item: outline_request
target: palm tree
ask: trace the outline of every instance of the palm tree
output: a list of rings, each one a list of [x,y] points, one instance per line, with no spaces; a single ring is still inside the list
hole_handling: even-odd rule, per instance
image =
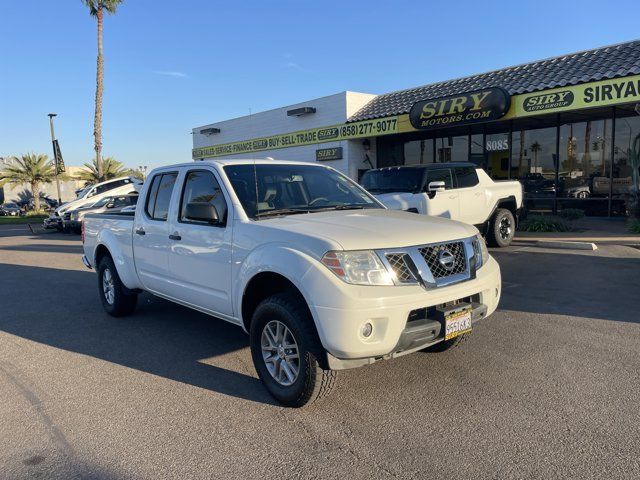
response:
[[[105,11],[110,14],[114,14],[118,6],[123,0],[81,0],[89,9],[91,15],[97,18],[97,62],[96,85],[95,104],[94,127],[94,147],[96,155],[97,165],[98,179],[103,181],[103,166],[101,154],[102,148],[102,104],[103,94],[104,64],[102,38],[103,22],[103,16]]]
[[[536,172],[537,174],[538,160],[538,154],[542,149],[542,147],[538,141],[535,141],[530,147],[531,152],[535,153],[534,154],[534,172]]]
[[[41,154],[24,154],[20,158],[14,157],[12,159],[16,164],[5,167],[0,173],[0,186],[8,183],[18,185],[28,183],[30,186],[34,201],[34,206],[36,211],[40,211],[40,191],[42,184],[49,183],[53,181],[55,177],[55,168],[53,163],[48,159],[47,155]]]
[[[100,175],[97,158],[90,163],[84,163],[85,170],[75,176],[77,179],[85,181],[89,183],[97,183],[118,177],[127,175],[129,171],[125,169],[123,163],[111,157],[107,157],[102,160],[103,171]]]

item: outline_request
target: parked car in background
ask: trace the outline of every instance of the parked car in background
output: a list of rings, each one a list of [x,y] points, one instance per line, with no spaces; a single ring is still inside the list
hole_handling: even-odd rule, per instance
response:
[[[121,177],[93,185],[89,185],[80,192],[75,200],[63,204],[55,209],[55,210],[43,223],[44,228],[49,229],[57,229],[61,231],[68,229],[70,220],[71,212],[78,208],[94,204],[99,200],[107,196],[120,195],[135,193],[139,190],[143,182],[135,177]]]
[[[21,215],[22,211],[19,205],[13,202],[7,202],[0,205],[0,216],[17,216]]]
[[[335,370],[353,368],[423,350],[443,351],[458,345],[461,337],[471,331],[474,323],[494,313],[502,292],[500,270],[475,227],[461,222],[389,210],[352,180],[327,166],[303,162],[233,160],[191,162],[153,170],[143,190],[134,215],[85,215],[83,239],[85,266],[96,269],[98,292],[105,311],[115,317],[133,313],[139,292],[145,291],[235,324],[248,331],[253,363],[268,392],[285,405],[299,407],[327,394],[335,382]]]
[[[134,194],[105,197],[90,206],[82,207],[71,211],[70,214],[68,229],[76,233],[80,233],[81,232],[83,220],[85,215],[91,213],[116,213],[121,211],[126,207],[131,207],[135,208],[138,198],[138,192]]]
[[[510,244],[514,236],[518,217],[523,204],[523,187],[518,181],[495,181],[482,169],[471,163],[461,162],[451,162],[382,168],[367,171],[362,178],[362,185],[388,208],[415,213],[448,218],[476,226],[483,234],[492,246],[506,247]]]

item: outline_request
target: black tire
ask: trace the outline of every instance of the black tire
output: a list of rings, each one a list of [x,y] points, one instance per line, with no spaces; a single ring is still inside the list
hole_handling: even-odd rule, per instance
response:
[[[509,246],[511,243],[515,234],[515,228],[516,226],[514,217],[511,211],[507,209],[498,208],[494,214],[489,226],[489,230],[487,236],[487,240],[490,246],[503,248]]]
[[[107,313],[112,316],[117,317],[125,316],[131,314],[135,309],[137,301],[137,293],[130,293],[122,283],[120,279],[111,256],[106,255],[100,260],[98,268],[98,278],[99,294],[104,308]],[[107,294],[105,290],[105,271],[108,271],[113,283],[112,298],[107,298]]]
[[[423,352],[434,353],[439,353],[444,352],[451,349],[459,346],[463,343],[467,336],[468,335],[464,334],[449,340],[443,341],[422,350]]]
[[[253,314],[250,330],[250,343],[252,356],[256,370],[264,386],[277,401],[286,406],[299,408],[312,403],[327,395],[335,384],[336,371],[322,369],[321,362],[324,352],[316,331],[314,323],[306,306],[297,296],[289,293],[283,293],[269,297],[260,303]],[[291,385],[285,386],[275,379],[270,372],[263,356],[263,348],[262,337],[265,327],[273,321],[283,323],[292,335],[298,351],[298,371],[297,376]],[[277,356],[275,349],[272,353],[273,357]]]

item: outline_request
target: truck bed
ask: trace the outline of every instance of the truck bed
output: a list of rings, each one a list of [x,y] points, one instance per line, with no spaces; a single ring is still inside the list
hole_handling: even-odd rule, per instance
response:
[[[116,263],[123,262],[133,273],[133,247],[132,242],[134,218],[134,212],[129,212],[121,213],[117,213],[87,214],[84,218],[84,253],[91,264],[95,269],[95,253],[96,245],[100,243],[108,244],[101,237],[108,236],[112,237],[109,244],[117,246],[118,251],[113,253]]]

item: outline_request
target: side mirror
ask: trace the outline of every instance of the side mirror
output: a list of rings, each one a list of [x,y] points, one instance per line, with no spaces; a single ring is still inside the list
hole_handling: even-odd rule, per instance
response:
[[[106,206],[107,209],[111,209],[115,207],[115,203],[111,202],[112,203],[107,203]]]
[[[428,184],[428,192],[431,193],[440,192],[444,192],[445,190],[445,182],[443,181],[433,181]]]
[[[220,223],[219,216],[216,208],[212,204],[204,202],[193,202],[187,204],[185,212],[185,219],[187,220],[212,224],[216,224]]]

